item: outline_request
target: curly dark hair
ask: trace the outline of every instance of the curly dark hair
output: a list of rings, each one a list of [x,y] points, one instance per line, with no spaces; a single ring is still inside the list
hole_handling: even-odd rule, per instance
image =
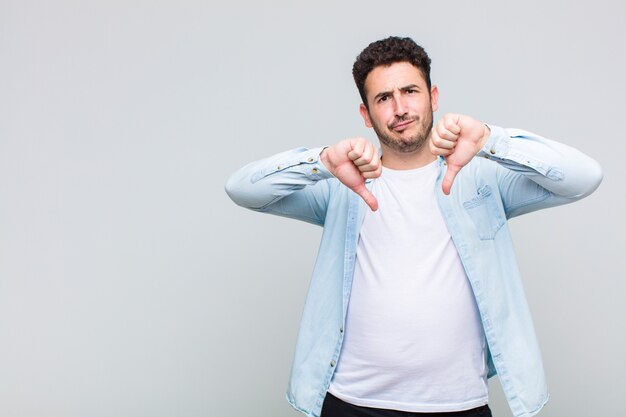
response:
[[[412,39],[407,37],[404,38],[392,36],[385,39],[370,43],[357,57],[352,70],[353,76],[364,105],[369,109],[365,88],[365,81],[369,73],[375,68],[379,66],[387,66],[399,62],[407,62],[419,69],[424,77],[429,90],[431,89],[430,70],[431,60],[424,49],[415,43]]]

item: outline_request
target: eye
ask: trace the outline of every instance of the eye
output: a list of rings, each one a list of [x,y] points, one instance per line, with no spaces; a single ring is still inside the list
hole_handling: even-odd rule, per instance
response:
[[[384,95],[382,96],[378,99],[379,104],[380,103],[387,101],[389,98],[389,96],[388,95]]]
[[[410,94],[414,94],[418,92],[418,90],[414,89],[411,89],[407,90],[407,93]]]

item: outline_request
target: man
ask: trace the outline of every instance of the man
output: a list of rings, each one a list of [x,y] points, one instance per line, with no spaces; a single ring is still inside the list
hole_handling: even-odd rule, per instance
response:
[[[488,126],[468,116],[447,113],[433,128],[433,112],[437,110],[438,90],[430,82],[430,60],[425,51],[410,39],[393,37],[372,43],[359,54],[352,71],[363,102],[359,109],[367,127],[372,127],[378,136],[382,155],[364,138],[346,139],[326,148],[296,149],[247,165],[231,176],[225,189],[235,203],[254,210],[295,218],[325,227],[302,318],[287,397],[295,408],[311,417],[382,416],[490,416],[486,379],[497,373],[514,416],[534,416],[548,400],[540,354],[518,271],[506,220],[517,215],[578,200],[596,190],[603,176],[597,163],[576,150],[525,131]]]

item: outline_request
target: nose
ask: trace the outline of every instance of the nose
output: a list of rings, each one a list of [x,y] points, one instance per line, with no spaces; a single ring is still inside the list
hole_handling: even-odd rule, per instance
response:
[[[407,114],[407,110],[408,108],[405,99],[402,94],[397,94],[394,101],[395,103],[395,110],[396,116],[403,116]]]

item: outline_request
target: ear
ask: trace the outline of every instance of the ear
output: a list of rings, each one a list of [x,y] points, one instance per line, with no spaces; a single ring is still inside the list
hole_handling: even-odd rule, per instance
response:
[[[372,128],[372,125],[368,110],[363,103],[361,103],[359,109],[361,115],[365,123],[366,127],[371,128]]]
[[[432,86],[430,94],[431,96],[431,107],[433,112],[437,111],[438,109],[438,102],[439,94],[438,87],[436,86]]]

